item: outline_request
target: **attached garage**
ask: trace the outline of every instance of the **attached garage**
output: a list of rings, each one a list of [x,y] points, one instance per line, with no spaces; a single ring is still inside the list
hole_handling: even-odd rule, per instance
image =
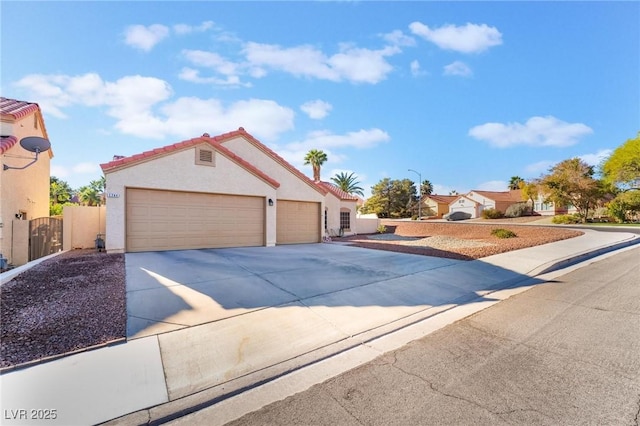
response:
[[[131,252],[210,248],[260,246],[265,244],[265,201],[263,197],[145,189],[127,188],[126,193],[126,251]]]
[[[316,202],[291,201],[287,200],[277,200],[277,207],[276,244],[289,244],[316,243],[320,242],[320,203]]]

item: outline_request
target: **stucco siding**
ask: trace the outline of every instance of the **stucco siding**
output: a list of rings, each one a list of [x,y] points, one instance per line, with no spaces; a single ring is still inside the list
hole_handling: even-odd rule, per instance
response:
[[[26,220],[49,216],[50,159],[49,152],[40,153],[37,162],[22,170],[11,169],[3,170],[3,164],[14,167],[21,167],[29,163],[35,154],[23,149],[18,142],[0,158],[0,195],[1,199],[0,208],[0,252],[9,262],[17,266],[23,263],[23,258],[12,260],[12,222],[16,219],[15,215],[21,211],[26,212]],[[18,120],[11,127],[18,141],[27,136],[44,136],[43,123],[33,114]]]

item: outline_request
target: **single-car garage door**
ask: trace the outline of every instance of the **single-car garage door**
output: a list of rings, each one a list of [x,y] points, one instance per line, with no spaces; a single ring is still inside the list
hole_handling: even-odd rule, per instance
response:
[[[126,189],[126,247],[129,252],[249,246],[263,246],[265,239],[265,198],[257,197],[143,189]]]
[[[282,200],[277,200],[276,241],[277,244],[289,244],[318,243],[320,240],[320,203]]]

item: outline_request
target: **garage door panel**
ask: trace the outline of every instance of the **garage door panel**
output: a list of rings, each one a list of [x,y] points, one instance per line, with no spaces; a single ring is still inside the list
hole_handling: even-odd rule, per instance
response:
[[[265,201],[263,197],[255,197],[215,194],[192,193],[156,190],[127,189],[127,251],[150,251],[202,248],[256,246],[264,245]]]
[[[283,200],[277,200],[277,217],[276,244],[284,244],[317,243],[320,239],[320,203]]]

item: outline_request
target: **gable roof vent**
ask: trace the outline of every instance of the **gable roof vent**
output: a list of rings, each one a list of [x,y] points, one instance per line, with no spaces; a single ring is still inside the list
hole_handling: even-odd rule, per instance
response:
[[[214,152],[212,149],[208,149],[203,147],[196,148],[196,155],[195,164],[200,165],[215,166],[215,161]]]

